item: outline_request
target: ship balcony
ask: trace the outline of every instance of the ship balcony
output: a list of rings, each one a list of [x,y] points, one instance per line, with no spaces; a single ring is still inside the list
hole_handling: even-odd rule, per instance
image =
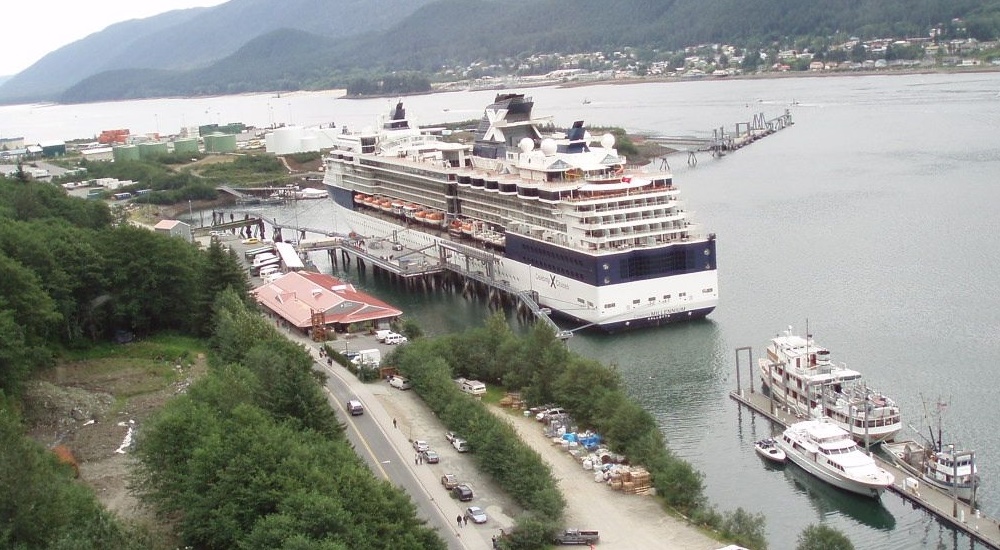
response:
[[[682,212],[669,215],[653,212],[644,212],[638,215],[634,214],[622,214],[602,216],[591,216],[581,219],[574,219],[569,222],[570,227],[582,230],[592,229],[596,227],[621,227],[627,225],[650,225],[657,224],[667,227],[685,223],[686,217]]]
[[[577,216],[591,216],[595,214],[614,214],[623,213],[628,214],[654,212],[662,213],[665,215],[670,215],[667,213],[680,212],[678,201],[666,201],[655,199],[653,200],[621,201],[598,205],[589,205],[582,207],[574,206],[574,208],[568,211],[566,215]]]

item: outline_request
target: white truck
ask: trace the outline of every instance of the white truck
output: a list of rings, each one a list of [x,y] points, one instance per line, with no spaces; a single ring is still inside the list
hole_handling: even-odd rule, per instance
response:
[[[365,350],[359,350],[356,355],[352,360],[353,364],[367,366],[376,368],[380,365],[381,355],[379,349],[367,349]]]

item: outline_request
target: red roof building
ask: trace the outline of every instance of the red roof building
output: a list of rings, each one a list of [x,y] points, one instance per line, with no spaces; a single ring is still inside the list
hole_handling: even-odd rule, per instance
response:
[[[290,272],[271,282],[258,287],[253,291],[257,301],[261,306],[275,314],[291,326],[307,331],[313,327],[313,314],[324,313],[326,328],[343,329],[352,324],[369,324],[374,326],[380,321],[388,322],[400,316],[402,311],[371,296],[357,290],[349,283],[329,275],[305,271]]]

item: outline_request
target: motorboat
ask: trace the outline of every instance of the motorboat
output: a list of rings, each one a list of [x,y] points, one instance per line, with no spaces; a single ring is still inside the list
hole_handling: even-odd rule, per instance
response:
[[[940,402],[937,405],[937,434],[930,428],[930,437],[925,444],[912,439],[882,444],[882,448],[896,465],[913,476],[943,491],[969,503],[975,503],[977,489],[980,481],[974,451],[962,449],[953,444],[945,444],[942,437],[941,414],[947,405]]]
[[[858,446],[849,433],[828,419],[800,421],[788,427],[776,441],[776,445],[783,450],[790,461],[817,478],[829,484],[847,491],[866,496],[877,498],[894,482],[894,476],[876,463],[873,458]]]
[[[797,335],[789,328],[773,338],[766,349],[766,356],[758,360],[759,375],[766,391],[779,405],[800,418],[829,418],[838,426],[848,431],[857,442],[872,444],[893,440],[902,428],[900,408],[890,397],[865,383],[860,372],[832,362],[829,349],[815,344],[810,333],[804,337]]]
[[[758,441],[754,443],[756,453],[766,460],[777,463],[784,463],[787,459],[786,453],[776,445],[774,438],[766,438]]]

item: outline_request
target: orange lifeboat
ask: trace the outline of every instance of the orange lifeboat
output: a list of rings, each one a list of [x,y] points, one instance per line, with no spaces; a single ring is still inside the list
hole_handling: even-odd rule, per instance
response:
[[[416,212],[415,216],[418,220],[422,221],[426,218],[427,214],[427,212],[422,210],[417,212]]]
[[[358,194],[354,195],[354,198],[355,202],[364,202],[365,198],[367,197],[363,194]]]

